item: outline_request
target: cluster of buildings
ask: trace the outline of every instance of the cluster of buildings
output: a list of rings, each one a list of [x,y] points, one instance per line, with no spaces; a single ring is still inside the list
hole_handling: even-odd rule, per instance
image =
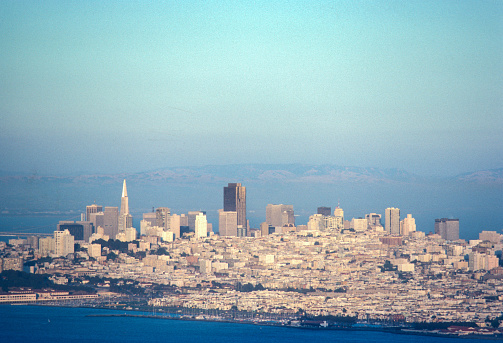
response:
[[[427,235],[417,229],[411,213],[401,220],[398,208],[386,208],[383,227],[380,214],[370,213],[361,218],[344,219],[344,211],[338,205],[332,213],[331,207],[321,207],[309,219],[307,225],[296,225],[293,205],[269,204],[266,208],[266,221],[257,228],[250,228],[246,215],[246,188],[239,183],[230,183],[223,191],[223,208],[219,212],[219,234],[215,234],[203,211],[194,211],[187,214],[172,214],[169,208],[161,207],[143,215],[139,237],[131,225],[132,221],[129,213],[126,186],[124,181],[120,211],[112,222],[106,213],[114,212],[95,205],[87,206],[85,221],[73,223],[61,221],[53,237],[25,240],[12,240],[11,245],[0,244],[0,255],[5,266],[14,258],[22,260],[33,254],[34,258],[46,256],[58,257],[71,255],[80,257],[76,265],[45,262],[33,268],[32,272],[68,275],[74,273],[109,278],[136,280],[145,288],[156,283],[180,288],[184,291],[151,300],[151,305],[224,310],[235,308],[244,311],[293,314],[301,311],[309,314],[352,315],[362,318],[385,319],[392,316],[409,321],[482,321],[487,317],[494,318],[503,312],[503,273],[497,253],[503,250],[503,235],[493,231],[483,231],[477,240],[459,240],[459,220],[445,218],[435,220],[435,233]],[[128,243],[129,253],[111,250],[96,243],[98,239],[108,240],[113,237]],[[240,292],[237,285],[250,285],[252,292]],[[112,251],[117,257],[111,260],[106,256]],[[79,251],[72,251],[74,243],[79,243]],[[156,253],[161,249],[167,253]]]

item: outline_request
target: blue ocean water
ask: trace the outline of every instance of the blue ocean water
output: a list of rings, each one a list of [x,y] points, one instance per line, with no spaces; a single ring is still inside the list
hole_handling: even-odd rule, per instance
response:
[[[89,314],[101,314],[124,313],[117,311],[83,308],[66,308],[42,306],[10,305],[0,305],[0,341],[12,343],[19,342],[49,342],[53,343],[64,342],[118,342],[122,343],[131,342],[161,342],[194,343],[198,342],[211,343],[236,343],[258,342],[265,343],[272,342],[276,343],[317,342],[374,342],[419,343],[452,342],[456,341],[465,342],[474,342],[479,340],[392,334],[380,332],[358,331],[313,330],[240,324],[156,319],[152,318],[118,317],[85,317]]]

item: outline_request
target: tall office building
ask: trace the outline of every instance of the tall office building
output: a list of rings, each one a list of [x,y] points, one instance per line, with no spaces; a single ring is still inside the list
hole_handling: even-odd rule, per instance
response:
[[[121,199],[121,203],[120,212],[118,220],[118,229],[119,233],[123,233],[127,230],[125,229],[132,227],[132,217],[130,213],[129,214],[128,198],[126,184],[126,180],[124,180],[123,183],[123,187]]]
[[[459,238],[459,219],[453,219],[444,218],[440,219],[435,219],[435,233],[440,235],[443,239],[451,241],[458,240]]]
[[[71,221],[60,221],[57,227],[57,231],[63,231],[68,230],[71,235],[73,236],[75,241],[83,241],[88,242],[93,232],[93,224],[88,221],[79,221],[75,222]]]
[[[143,213],[143,218],[142,220],[146,222],[151,226],[157,226],[157,216],[156,212],[149,212],[147,213]]]
[[[366,215],[367,222],[369,229],[374,229],[381,228],[382,230],[381,219],[381,214],[371,213]]]
[[[206,215],[201,212],[195,217],[195,237],[198,238],[203,238],[207,237],[208,232],[207,231],[207,220]]]
[[[318,207],[317,210],[317,214],[320,214],[324,216],[331,216],[331,207]]]
[[[188,214],[188,222],[189,232],[195,232],[195,229],[196,217],[200,214],[206,215],[206,212],[204,211],[189,211]]]
[[[397,208],[387,208],[385,211],[385,231],[390,235],[400,235],[400,210]]]
[[[401,229],[400,231],[401,235],[406,236],[410,235],[412,231],[413,232],[416,231],[416,227],[415,220],[412,216],[411,214],[407,214],[407,217],[402,220],[400,225]]]
[[[293,205],[273,204],[268,204],[266,208],[266,223],[271,226],[276,227],[291,226],[295,226],[295,219],[294,214]]]
[[[334,227],[341,230],[342,229],[344,228],[344,213],[343,209],[338,206],[334,209],[334,214],[335,220]]]
[[[219,235],[222,236],[236,236],[238,235],[237,230],[238,225],[237,224],[237,212],[235,211],[229,211],[219,210]]]
[[[180,238],[181,215],[173,214],[170,219],[170,230],[175,236],[175,238]]]
[[[228,183],[228,187],[224,187],[223,211],[233,211],[237,213],[237,225],[242,227],[246,236],[247,229],[248,229],[246,213],[246,187],[242,186],[241,183]]]
[[[166,229],[170,229],[170,217],[171,213],[170,212],[170,208],[164,207],[160,207],[156,209],[156,216],[157,222],[156,226],[165,228]]]
[[[89,217],[87,221],[91,222],[92,223],[94,228],[94,232],[96,232],[97,228],[100,227],[104,228],[105,227],[104,220],[104,212],[98,212],[96,213],[89,213]]]
[[[91,214],[95,214],[103,211],[103,207],[95,204],[92,205],[88,206],[86,206],[86,216],[85,220],[87,221],[91,221]]]
[[[74,238],[67,229],[63,231],[54,231],[54,242],[55,254],[59,256],[66,256],[71,253],[74,253]]]
[[[119,212],[118,207],[105,207],[104,214],[104,234],[108,236],[112,239],[115,239],[117,235],[119,232],[118,228],[118,224]]]

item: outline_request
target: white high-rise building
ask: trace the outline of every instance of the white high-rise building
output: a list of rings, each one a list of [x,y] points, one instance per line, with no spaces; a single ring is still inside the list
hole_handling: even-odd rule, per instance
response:
[[[387,208],[385,211],[385,232],[391,235],[400,235],[400,210],[397,208]]]
[[[202,213],[200,213],[196,215],[195,220],[195,238],[203,238],[207,237],[207,222],[206,215]]]
[[[74,253],[74,237],[70,233],[68,229],[63,231],[54,231],[54,246],[55,254],[59,256],[66,256],[71,253]]]
[[[126,184],[126,180],[124,179],[123,183],[123,187],[121,199],[121,204],[120,211],[118,219],[118,229],[119,233],[125,233],[126,228],[131,228],[132,226],[132,217],[130,213],[129,214],[128,198]]]
[[[189,211],[187,217],[187,223],[190,232],[195,232],[195,223],[196,217],[200,214],[206,215],[205,214],[207,213],[203,211]],[[181,220],[182,222],[182,218],[180,218]]]
[[[407,214],[407,217],[402,220],[401,223],[400,228],[401,226],[401,235],[406,236],[410,235],[411,233],[416,231],[416,227],[415,220],[412,216],[411,214]]]

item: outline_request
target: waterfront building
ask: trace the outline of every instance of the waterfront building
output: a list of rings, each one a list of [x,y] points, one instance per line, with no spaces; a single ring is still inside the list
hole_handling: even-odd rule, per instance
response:
[[[400,235],[400,210],[397,208],[387,208],[385,211],[385,230],[387,234],[392,235]]]

